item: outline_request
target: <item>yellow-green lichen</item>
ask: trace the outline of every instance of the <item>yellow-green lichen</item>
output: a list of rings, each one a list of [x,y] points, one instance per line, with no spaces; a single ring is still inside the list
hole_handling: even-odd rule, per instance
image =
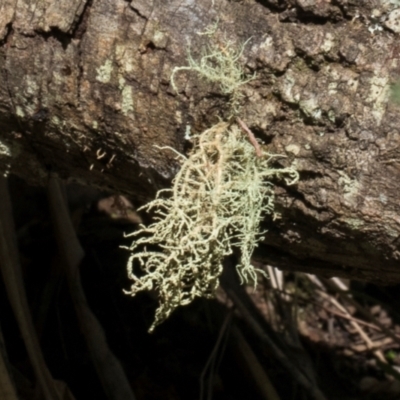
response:
[[[168,37],[165,32],[160,31],[156,30],[158,31],[155,31],[153,37],[153,41],[154,45],[158,48],[165,48],[167,45],[168,41]]]
[[[398,104],[400,104],[400,81],[396,81],[391,87],[390,94],[390,100],[395,103]]]
[[[106,60],[106,62],[101,66],[97,68],[96,69],[97,74],[96,76],[96,80],[102,83],[107,83],[109,82],[111,78],[111,74],[113,70],[113,64],[111,60]]]
[[[122,90],[122,97],[121,110],[124,115],[127,115],[134,110],[134,105],[133,101],[132,88],[129,86],[125,86]]]
[[[244,71],[239,62],[245,47],[249,40],[241,45],[237,50],[232,40],[225,40],[221,43],[213,41],[203,50],[202,55],[198,61],[194,59],[189,49],[188,56],[188,66],[175,67],[171,76],[171,84],[175,91],[178,91],[175,81],[175,76],[178,72],[187,71],[195,72],[204,79],[210,82],[218,84],[222,93],[230,97],[231,108],[233,113],[237,113],[240,100],[242,96],[240,89],[244,85],[255,78],[255,75],[248,77],[245,75]]]
[[[51,122],[54,126],[58,126],[60,123],[60,119],[56,116],[55,115],[51,117]]]
[[[25,114],[21,106],[16,106],[16,115],[21,118],[25,117]]]
[[[371,113],[375,119],[377,125],[379,126],[386,111],[386,105],[391,93],[390,88],[389,82],[389,78],[387,77],[373,76],[370,81],[370,87],[366,102],[372,104],[372,111]]]
[[[270,166],[272,155],[264,153],[261,157],[257,157],[254,147],[237,125],[222,122],[207,130],[197,137],[195,146],[189,158],[179,155],[183,160],[182,166],[174,181],[173,188],[159,192],[157,198],[144,207],[148,211],[153,210],[157,221],[147,227],[142,226],[140,230],[130,235],[138,237],[129,248],[132,252],[128,264],[128,274],[133,283],[127,294],[134,295],[143,290],[155,290],[159,296],[160,303],[155,320],[150,330],[167,318],[176,307],[188,304],[197,297],[212,297],[219,283],[224,257],[232,253],[234,248],[240,250],[241,257],[237,269],[242,282],[257,282],[256,269],[249,262],[254,249],[262,236],[259,232],[259,225],[263,216],[274,213],[274,189],[269,179],[273,176],[283,177],[288,185],[296,182],[298,178],[297,172],[291,168],[275,169]],[[154,245],[158,245],[161,251],[150,250]]]
[[[245,45],[236,50],[230,40],[220,44],[213,41],[197,62],[189,53],[189,66],[174,68],[171,78],[172,87],[177,90],[174,78],[176,73],[183,71],[195,72],[208,81],[218,84],[222,92],[230,98],[231,110],[230,121],[218,123],[197,136],[191,136],[190,127],[186,128],[186,136],[195,143],[188,158],[174,151],[182,161],[182,166],[174,180],[172,189],[158,191],[157,198],[142,208],[154,212],[155,222],[148,226],[141,226],[139,230],[131,234],[136,239],[128,249],[132,252],[127,265],[129,278],[133,281],[131,288],[126,293],[133,296],[143,290],[154,290],[158,294],[159,306],[150,331],[167,318],[176,307],[189,304],[197,297],[213,297],[222,271],[223,259],[237,249],[240,254],[240,261],[236,268],[242,282],[252,282],[256,284],[258,271],[250,262],[253,251],[262,237],[258,227],[263,217],[274,212],[274,188],[269,179],[273,176],[282,177],[288,185],[298,181],[298,174],[292,167],[277,169],[271,167],[271,159],[276,156],[262,152],[254,136],[238,117],[234,123],[231,118],[238,113],[242,86],[254,78],[245,76],[242,68],[238,63]],[[210,28],[205,34],[209,36],[215,31]]]
[[[339,170],[338,172],[340,176],[338,179],[338,184],[341,189],[342,194],[343,204],[351,208],[356,209],[358,206],[357,200],[360,192],[361,187],[361,183],[357,180],[351,178],[344,172]]]
[[[0,141],[0,157],[3,158],[3,156],[9,158],[7,157],[11,157],[11,149],[9,145],[5,142],[4,141]]]

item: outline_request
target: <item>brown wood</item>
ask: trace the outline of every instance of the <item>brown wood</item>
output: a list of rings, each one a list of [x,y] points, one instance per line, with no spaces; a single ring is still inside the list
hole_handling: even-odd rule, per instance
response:
[[[294,188],[277,182],[277,206],[282,218],[266,224],[269,230],[257,254],[258,259],[282,268],[336,275],[385,283],[400,282],[400,156],[400,106],[389,100],[390,87],[399,77],[399,47],[400,15],[394,3],[372,0],[357,2],[346,0],[266,0],[260,1],[194,0],[112,0],[1,0],[0,8],[0,170],[17,174],[32,183],[44,184],[50,168],[65,178],[131,195],[141,202],[152,198],[156,190],[169,185],[179,166],[173,155],[154,146],[170,146],[183,153],[188,144],[184,139],[186,126],[190,124],[192,132],[200,132],[228,114],[227,99],[218,93],[218,88],[186,72],[177,74],[178,95],[172,90],[169,80],[173,67],[186,65],[188,42],[195,58],[209,37],[196,34],[218,20],[218,38],[225,36],[239,45],[251,36],[242,58],[249,73],[256,72],[258,77],[246,85],[240,117],[257,137],[269,143],[271,151],[288,155],[279,163],[296,165],[302,177]]]

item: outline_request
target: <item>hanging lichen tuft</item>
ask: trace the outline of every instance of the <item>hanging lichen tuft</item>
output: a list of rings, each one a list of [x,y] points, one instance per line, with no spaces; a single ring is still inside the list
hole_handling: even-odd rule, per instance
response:
[[[298,179],[298,174],[292,167],[279,169],[272,168],[270,162],[274,155],[262,152],[255,138],[239,117],[237,122],[221,122],[193,138],[195,146],[188,157],[179,154],[183,165],[174,180],[172,189],[160,190],[156,199],[142,208],[154,212],[155,222],[147,227],[142,225],[139,230],[129,235],[136,237],[129,249],[131,253],[128,263],[128,275],[133,282],[130,290],[124,292],[133,296],[143,290],[154,290],[159,296],[159,307],[150,331],[167,318],[176,307],[191,303],[197,297],[212,298],[219,284],[223,259],[236,248],[240,251],[240,261],[236,269],[242,282],[257,283],[257,269],[252,266],[250,261],[254,249],[262,238],[259,228],[261,220],[274,211],[274,189],[270,180],[272,176],[285,179],[287,184],[294,184]],[[196,62],[189,54],[189,67],[176,67],[170,80],[175,90],[174,74],[180,71],[194,71],[207,80],[220,83],[222,93],[231,96],[231,117],[237,114],[241,96],[239,89],[253,78],[246,78],[238,62],[242,54],[244,45],[237,52],[233,49],[231,41],[222,44],[211,44],[200,60]]]

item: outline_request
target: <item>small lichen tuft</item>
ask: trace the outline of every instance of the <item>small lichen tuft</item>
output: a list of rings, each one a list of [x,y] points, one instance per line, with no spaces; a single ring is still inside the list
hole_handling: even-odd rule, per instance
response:
[[[255,78],[255,74],[249,77],[245,73],[239,62],[238,62],[243,53],[245,47],[251,38],[250,38],[240,46],[239,50],[236,49],[233,41],[227,40],[220,44],[213,40],[203,49],[201,58],[198,61],[193,58],[189,48],[188,53],[188,66],[174,67],[171,77],[171,84],[174,90],[178,93],[178,89],[175,82],[175,74],[182,71],[192,71],[198,73],[201,77],[210,82],[218,83],[222,94],[230,96],[231,108],[234,114],[237,114],[238,108],[242,94],[240,91],[241,87]],[[211,33],[201,33],[211,35]]]

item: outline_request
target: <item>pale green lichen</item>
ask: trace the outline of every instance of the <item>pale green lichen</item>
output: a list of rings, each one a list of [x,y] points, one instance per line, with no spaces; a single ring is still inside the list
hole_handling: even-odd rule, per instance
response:
[[[128,263],[129,278],[133,280],[131,290],[125,292],[133,296],[144,290],[154,290],[159,294],[160,305],[156,312],[155,320],[150,330],[167,318],[176,307],[189,304],[197,297],[212,298],[219,283],[223,259],[236,248],[240,251],[241,257],[237,269],[242,282],[257,282],[256,269],[249,262],[254,249],[262,237],[259,231],[259,225],[263,216],[274,213],[274,194],[273,185],[267,180],[273,176],[283,177],[288,185],[295,183],[299,175],[293,168],[275,169],[270,166],[272,155],[266,153],[257,158],[254,148],[237,125],[222,122],[207,130],[197,137],[195,146],[189,158],[183,157],[183,164],[174,181],[173,188],[159,192],[157,198],[144,207],[147,211],[154,210],[156,221],[148,227],[144,226],[129,236],[138,237],[129,248],[132,253]],[[157,244],[161,251],[150,249]]]
[[[391,87],[390,98],[391,101],[397,104],[400,104],[400,81],[396,81]]]
[[[111,78],[111,74],[113,69],[113,65],[111,60],[106,60],[104,64],[96,69],[97,74],[96,79],[98,81],[102,83],[107,83],[109,82]]]
[[[23,107],[17,106],[16,108],[16,112],[17,116],[21,118],[25,117],[25,114],[22,108]]]
[[[192,71],[198,73],[201,77],[210,82],[218,83],[222,94],[230,96],[231,108],[234,113],[237,113],[240,100],[242,95],[239,89],[244,85],[255,78],[255,75],[247,77],[239,62],[245,47],[250,38],[240,46],[239,50],[236,49],[233,41],[228,40],[224,40],[222,44],[213,41],[203,49],[202,55],[199,60],[194,60],[189,48],[188,55],[188,66],[174,67],[171,77],[171,84],[174,90],[178,93],[178,89],[175,82],[175,74],[182,71]]]
[[[223,259],[237,249],[240,254],[240,261],[236,268],[242,282],[257,282],[257,269],[252,266],[250,261],[254,249],[262,238],[258,228],[264,215],[273,214],[274,206],[274,189],[269,179],[273,176],[285,179],[287,184],[294,184],[298,179],[298,173],[291,167],[278,169],[272,168],[270,164],[274,155],[262,152],[254,136],[238,117],[238,124],[230,122],[220,122],[197,136],[190,136],[190,128],[186,130],[186,136],[195,143],[189,158],[177,153],[182,160],[182,167],[173,182],[173,188],[160,191],[155,199],[142,208],[154,212],[155,222],[147,227],[142,225],[139,230],[129,235],[136,238],[129,248],[131,255],[128,262],[128,275],[133,282],[130,290],[124,292],[133,296],[144,290],[154,290],[158,294],[159,306],[150,331],[167,318],[175,308],[191,303],[197,297],[213,297],[218,286],[222,268]],[[181,71],[194,71],[210,82],[218,83],[223,94],[229,95],[231,107],[231,117],[238,113],[242,86],[255,77],[246,77],[239,61],[247,41],[237,51],[230,40],[221,45],[213,41],[197,62],[189,53],[189,66],[174,68],[171,78],[172,87],[177,90],[174,75]],[[215,31],[212,26],[207,34],[211,37]]]
[[[212,37],[217,32],[219,23],[219,17],[215,22],[210,24],[206,27],[204,31],[197,32],[198,35],[201,36],[208,36]]]
[[[122,99],[121,110],[124,115],[127,115],[134,110],[134,105],[133,101],[132,88],[129,86],[125,86],[122,90]]]

